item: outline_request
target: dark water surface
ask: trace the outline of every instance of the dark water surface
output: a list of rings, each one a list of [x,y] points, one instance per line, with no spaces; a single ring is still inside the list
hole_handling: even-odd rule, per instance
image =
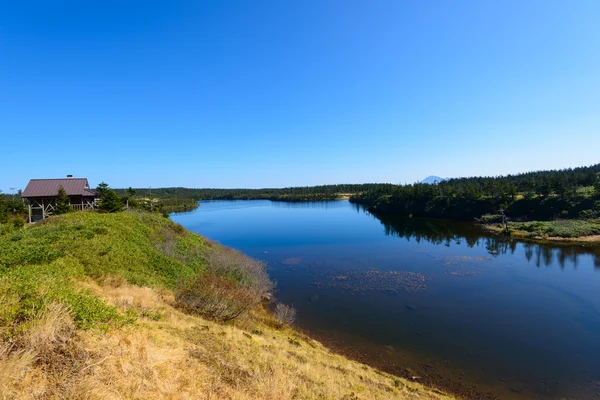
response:
[[[479,395],[507,399],[553,399],[557,398],[600,399],[600,251],[597,247],[541,245],[504,239],[488,234],[469,224],[427,220],[401,219],[380,220],[345,201],[318,203],[285,203],[265,201],[204,201],[196,211],[171,215],[172,219],[190,230],[268,262],[270,275],[278,284],[277,300],[296,306],[298,313],[297,324],[324,341],[357,358],[390,371],[465,393],[476,391]]]

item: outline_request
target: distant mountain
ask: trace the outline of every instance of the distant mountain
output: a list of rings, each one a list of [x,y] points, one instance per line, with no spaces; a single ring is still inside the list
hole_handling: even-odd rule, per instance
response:
[[[421,181],[420,182],[420,183],[429,184],[433,184],[437,182],[441,182],[447,179],[448,178],[442,178],[438,176],[429,176],[427,177]]]

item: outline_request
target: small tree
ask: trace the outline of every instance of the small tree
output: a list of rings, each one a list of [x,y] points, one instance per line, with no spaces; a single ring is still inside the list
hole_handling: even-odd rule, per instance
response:
[[[595,194],[596,196],[600,196],[600,177],[598,177],[594,185]]]
[[[109,189],[109,185],[105,182],[104,181],[100,183],[96,189],[96,191],[99,195],[101,198]]]
[[[123,196],[123,201],[125,204],[125,206],[128,210],[130,206],[134,208],[137,208],[138,206],[137,202],[134,197],[136,193],[136,191],[131,187],[129,187],[126,191],[124,198]]]
[[[69,197],[66,191],[62,185],[60,185],[58,190],[57,197],[55,203],[55,207],[54,214],[57,215],[66,214],[72,210],[70,203]]]
[[[96,191],[98,192],[99,196],[100,203],[98,209],[101,211],[108,212],[112,213],[122,211],[124,206],[122,199],[118,195],[114,190],[110,189],[107,183],[103,182],[98,185]]]
[[[99,210],[111,213],[118,212],[123,210],[123,204],[122,199],[118,196],[116,192],[112,190],[107,190],[104,194],[100,199],[100,203]]]

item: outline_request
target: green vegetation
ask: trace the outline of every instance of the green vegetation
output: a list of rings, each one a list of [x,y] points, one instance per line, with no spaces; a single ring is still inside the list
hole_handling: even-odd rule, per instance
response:
[[[155,189],[141,188],[135,189],[136,199],[147,202],[153,199],[170,211],[183,211],[195,208],[198,200],[252,200],[263,199],[277,201],[300,202],[337,200],[344,196],[360,193],[379,188],[384,188],[393,186],[386,184],[340,184],[338,185],[326,185],[307,187],[294,187],[274,189],[270,188],[262,189],[201,189],[179,188],[159,188]],[[117,193],[124,195],[127,190],[118,188]]]
[[[69,198],[67,193],[62,185],[60,185],[58,191],[55,206],[54,214],[59,215],[68,213],[72,211],[72,208],[70,204]]]
[[[452,179],[435,184],[418,184],[378,188],[352,197],[351,201],[363,205],[376,215],[390,214],[404,216],[443,218],[463,220],[470,220],[483,218],[484,222],[497,222],[503,215],[514,221],[524,222],[533,220],[548,221],[556,219],[588,219],[600,217],[600,164],[592,166],[554,171],[544,171],[498,177],[480,177]]]
[[[7,195],[0,192],[0,234],[13,231],[13,230],[21,227],[25,224],[27,211],[20,198],[20,192],[14,195]]]
[[[0,317],[8,335],[43,310],[48,302],[57,301],[65,304],[73,310],[75,321],[84,326],[114,322],[120,323],[128,319],[82,291],[78,290],[72,281],[91,279],[101,283],[108,278],[117,276],[134,285],[177,290],[178,303],[207,317],[224,320],[233,319],[256,306],[274,288],[266,273],[265,265],[235,251],[217,246],[208,247],[200,236],[192,234],[173,222],[158,215],[144,212],[131,211],[117,214],[102,214],[91,212],[80,212],[50,219],[43,223],[0,236],[0,297],[7,306]]]
[[[137,190],[130,187],[127,189],[111,189],[107,183],[103,182],[98,185],[96,190],[99,195],[99,211],[104,212],[118,212],[124,209],[136,209],[160,213],[167,217],[170,212],[192,210],[198,206],[197,201],[191,198],[162,196],[160,197],[153,196],[152,192],[148,189],[148,197],[141,195],[137,195]],[[157,192],[161,193],[160,188]]]
[[[508,222],[509,229],[514,234],[524,233],[524,236],[531,237],[547,237],[570,238],[575,238],[589,236],[600,235],[600,219],[588,220],[566,220],[544,221],[522,222]]]
[[[112,213],[122,211],[124,208],[124,199],[119,197],[117,193],[113,190],[109,188],[108,184],[102,181],[95,190],[98,194],[98,208],[100,211]]]
[[[284,322],[293,322],[294,310],[280,306],[279,321],[257,306],[272,286],[262,264],[236,252],[211,243],[156,213],[131,210],[117,213],[73,212],[0,235],[0,390],[6,398],[27,399],[34,393],[41,398],[132,398],[162,398],[267,399],[325,398],[330,399],[448,399],[452,398],[412,382],[378,371],[330,352],[317,342],[291,329]]]
[[[202,254],[206,262],[205,273],[181,282],[175,292],[175,296],[177,303],[181,308],[204,317],[225,321],[232,320],[257,307],[263,299],[268,298],[274,287],[266,272],[266,265],[262,262],[254,260],[239,252],[230,249],[226,250],[216,248]]]
[[[195,235],[175,236],[168,233],[178,227],[168,220],[155,215],[135,212],[105,215],[89,212],[78,212],[55,218],[27,229],[22,229],[0,236],[0,297],[4,306],[0,315],[0,338],[14,335],[44,310],[49,302],[59,302],[67,305],[72,312],[76,323],[82,327],[111,324],[120,324],[130,320],[130,316],[119,314],[114,307],[110,307],[85,291],[77,288],[73,280],[95,279],[100,281],[110,276],[119,276],[134,284],[156,287],[174,287],[180,279],[197,274],[201,269],[201,260],[178,260],[179,252],[204,246],[202,239]],[[166,240],[173,241],[173,258],[160,251]]]

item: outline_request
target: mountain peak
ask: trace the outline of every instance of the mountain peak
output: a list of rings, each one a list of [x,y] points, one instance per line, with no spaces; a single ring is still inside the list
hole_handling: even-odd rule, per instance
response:
[[[445,178],[440,178],[442,177],[432,175],[427,177],[421,181],[420,182],[420,183],[427,184],[433,184],[441,182],[447,179]]]

